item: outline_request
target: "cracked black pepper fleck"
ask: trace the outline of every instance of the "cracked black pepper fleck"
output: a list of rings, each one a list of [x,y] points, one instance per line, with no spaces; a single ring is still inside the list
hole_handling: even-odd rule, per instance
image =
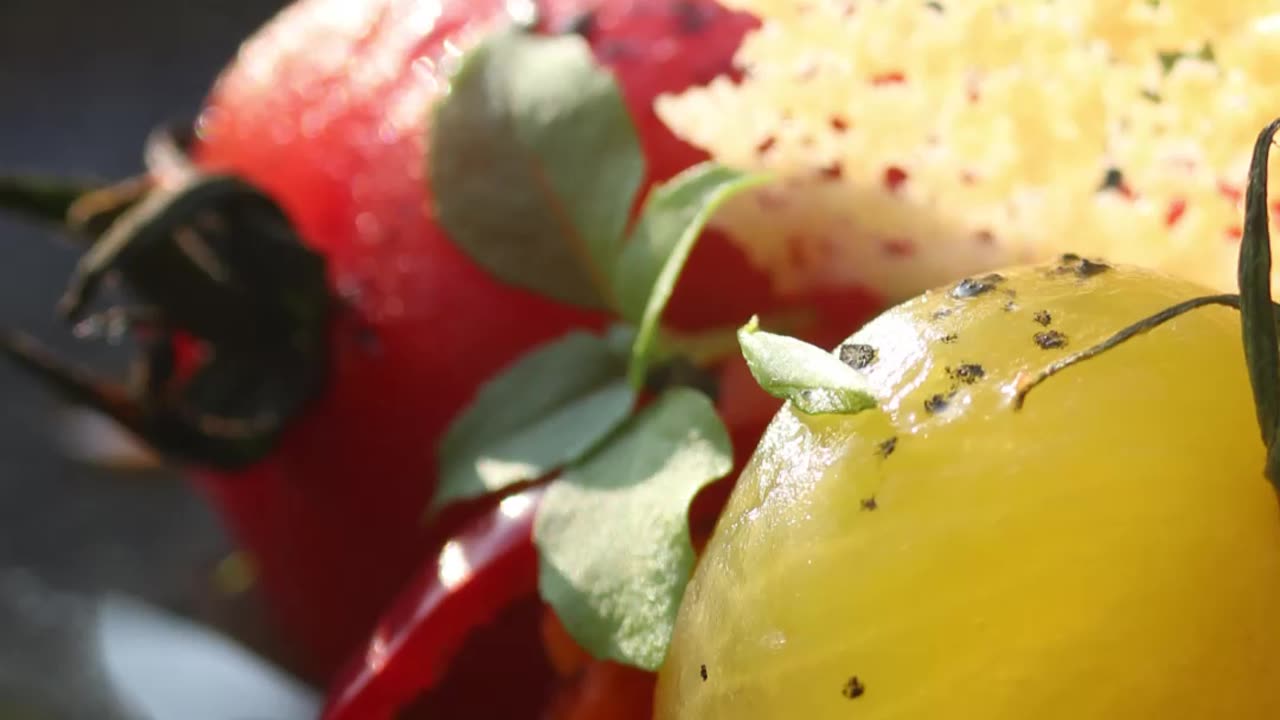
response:
[[[946,409],[949,403],[949,397],[939,394],[934,394],[924,401],[924,408],[928,413],[935,414]]]
[[[874,363],[878,356],[878,352],[872,345],[855,343],[847,343],[839,347],[839,357],[841,361],[853,368],[859,370],[864,369]]]
[[[857,676],[851,676],[842,689],[842,694],[849,699],[856,699],[864,695],[866,691],[865,685],[860,680]]]
[[[957,298],[971,298],[989,292],[1006,279],[997,273],[993,273],[980,278],[966,278],[959,282],[951,291],[951,296]]]
[[[1100,186],[1099,190],[1111,190],[1123,188],[1124,178],[1122,171],[1118,168],[1112,167],[1107,170]]]
[[[1044,332],[1036,333],[1034,337],[1035,342],[1041,349],[1055,349],[1065,347],[1069,338],[1063,333],[1056,330],[1050,330]]]
[[[1080,260],[1075,267],[1075,272],[1077,276],[1084,278],[1092,277],[1108,270],[1112,267],[1105,263],[1093,261],[1086,258]]]
[[[976,382],[985,376],[985,370],[980,364],[974,363],[965,363],[953,368],[947,368],[946,371],[951,378],[969,384]]]

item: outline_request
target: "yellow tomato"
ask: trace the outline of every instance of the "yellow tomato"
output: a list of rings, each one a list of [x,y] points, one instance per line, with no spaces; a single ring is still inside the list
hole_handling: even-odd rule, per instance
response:
[[[1047,380],[1015,411],[1012,400],[1019,380],[1147,315],[1207,290],[1140,269],[1096,265],[1068,256],[1058,265],[1017,270],[929,293],[883,314],[846,342],[846,356],[861,361],[881,408],[853,416],[804,416],[786,407],[778,414],[741,479],[689,586],[659,683],[658,719],[1022,720],[1280,719],[1280,503],[1263,474],[1264,451],[1250,396],[1237,311],[1216,307],[1197,310]]]

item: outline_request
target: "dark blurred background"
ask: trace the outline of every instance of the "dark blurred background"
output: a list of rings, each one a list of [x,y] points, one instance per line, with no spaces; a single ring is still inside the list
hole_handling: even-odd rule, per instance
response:
[[[210,578],[230,550],[216,522],[182,482],[163,470],[123,471],[73,457],[68,448],[64,410],[24,376],[0,362],[0,718],[13,717],[3,711],[3,699],[52,692],[70,676],[58,670],[76,641],[62,636],[73,622],[32,616],[56,606],[55,597],[75,608],[104,591],[121,591],[174,611],[251,635],[247,600],[218,596]],[[239,42],[286,3],[277,0],[0,0],[0,172],[62,173],[118,179],[140,171],[143,137],[160,122],[192,117],[220,68],[235,55]],[[77,360],[119,372],[127,350],[96,342],[76,342],[53,316],[53,306],[77,254],[74,248],[56,241],[53,231],[0,220],[0,324],[27,329]],[[59,679],[48,689],[50,673]]]

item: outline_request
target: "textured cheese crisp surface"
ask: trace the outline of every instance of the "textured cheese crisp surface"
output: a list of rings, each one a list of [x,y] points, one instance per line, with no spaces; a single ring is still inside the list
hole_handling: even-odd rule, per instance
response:
[[[721,0],[761,17],[764,25],[745,41],[737,59],[747,74],[738,86],[726,79],[658,101],[658,112],[676,133],[732,167],[769,171],[774,183],[731,204],[716,220],[783,289],[858,283],[899,299],[971,272],[1045,258],[1068,251],[1161,269],[1224,290],[1234,288],[1244,183],[1256,133],[1280,113],[1280,0],[907,1],[853,2],[846,0]]]

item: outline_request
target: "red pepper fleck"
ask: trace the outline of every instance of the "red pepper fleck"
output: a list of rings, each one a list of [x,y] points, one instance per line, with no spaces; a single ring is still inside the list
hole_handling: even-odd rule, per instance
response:
[[[1221,195],[1234,205],[1239,205],[1243,199],[1243,192],[1238,188],[1224,181],[1219,180],[1217,184],[1217,189]]]
[[[905,75],[899,71],[894,71],[873,76],[871,80],[873,85],[887,85],[904,83],[906,79]]]
[[[905,183],[908,178],[908,173],[900,167],[896,166],[890,166],[885,169],[884,174],[883,181],[885,185],[891,192],[895,192]]]

